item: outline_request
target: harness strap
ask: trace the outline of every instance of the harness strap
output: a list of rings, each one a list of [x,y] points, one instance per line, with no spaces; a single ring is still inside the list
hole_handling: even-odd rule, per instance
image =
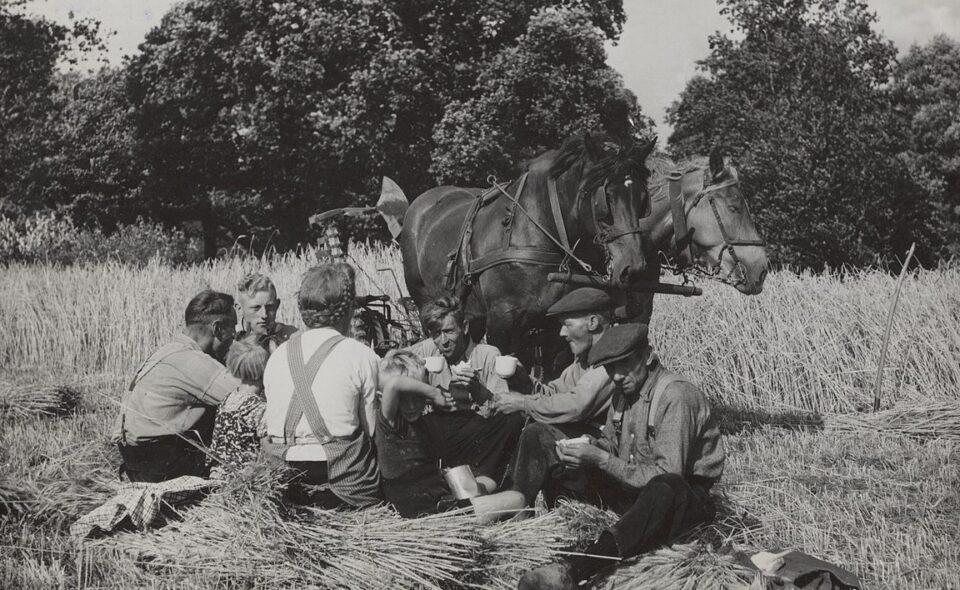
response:
[[[330,338],[319,347],[305,365],[302,347],[302,334],[298,332],[291,337],[288,344],[288,365],[294,384],[294,392],[287,410],[284,428],[285,444],[294,444],[296,427],[304,415],[314,436],[322,443],[328,442],[333,438],[323,419],[311,388],[318,371],[332,351],[345,337],[339,334]]]
[[[531,223],[564,252],[569,258],[573,260],[588,273],[592,273],[593,269],[589,264],[577,257],[571,248],[565,246],[547,229],[540,223],[520,204],[518,199],[512,196],[504,190],[503,186],[495,183],[494,186],[500,190],[503,195],[513,202],[517,209],[524,213]]]
[[[671,214],[674,228],[672,244],[679,266],[683,267],[692,264],[693,257],[690,248],[690,235],[687,225],[685,207],[681,184],[683,173],[676,169],[668,175],[669,185],[669,195]]]
[[[495,266],[512,262],[548,266],[558,266],[566,256],[556,252],[530,248],[510,247],[512,248],[493,251],[471,261],[471,273],[478,274]]]
[[[551,176],[547,181],[550,205],[553,216],[560,241],[565,249],[572,251],[569,241],[567,232],[560,205],[555,178]]]

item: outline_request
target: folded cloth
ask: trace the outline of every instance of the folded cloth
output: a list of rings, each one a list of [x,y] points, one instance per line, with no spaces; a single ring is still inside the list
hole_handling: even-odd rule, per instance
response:
[[[81,539],[112,532],[126,521],[136,529],[145,529],[157,521],[163,506],[178,506],[202,496],[204,492],[220,484],[220,482],[195,476],[182,476],[174,479],[155,483],[140,482],[121,484],[115,496],[99,507],[82,517],[70,527],[71,535]]]
[[[750,558],[755,567],[764,575],[786,584],[784,589],[819,590],[838,590],[857,589],[861,587],[859,578],[853,573],[843,568],[798,551],[788,550],[780,553],[759,552]]]

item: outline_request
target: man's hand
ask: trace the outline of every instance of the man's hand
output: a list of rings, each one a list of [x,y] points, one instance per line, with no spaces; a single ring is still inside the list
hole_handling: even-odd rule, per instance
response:
[[[609,458],[609,453],[589,443],[583,443],[567,444],[563,441],[558,441],[556,445],[558,456],[563,463],[576,467],[587,465],[598,467],[602,466]],[[596,441],[589,436],[591,443]]]
[[[509,414],[524,411],[524,395],[510,391],[495,396],[494,401],[495,409],[500,413],[505,414]]]
[[[437,408],[444,411],[450,411],[456,409],[456,404],[450,392],[435,387],[430,398],[430,402]]]
[[[473,396],[480,392],[480,383],[477,370],[471,367],[465,367],[461,368],[456,366],[451,368],[451,385],[457,385],[464,388]]]

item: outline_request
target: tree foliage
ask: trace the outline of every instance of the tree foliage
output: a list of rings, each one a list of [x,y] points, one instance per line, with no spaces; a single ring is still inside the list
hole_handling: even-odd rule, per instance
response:
[[[0,0],[0,215],[19,215],[46,205],[45,198],[50,179],[48,159],[60,151],[58,136],[59,103],[57,99],[56,66],[62,61],[76,61],[76,55],[102,48],[98,22],[87,20],[75,20],[70,27],[23,14],[24,0]]]
[[[561,24],[574,24],[594,51],[602,49],[601,39],[618,36],[624,19],[621,0],[560,0],[511,3],[494,0],[388,0],[376,3],[359,0],[277,0],[191,0],[172,9],[141,46],[141,53],[129,65],[129,93],[136,116],[138,154],[150,173],[143,187],[144,199],[165,204],[168,220],[200,218],[209,237],[222,226],[228,238],[283,228],[278,242],[292,245],[306,237],[306,216],[319,210],[370,201],[383,174],[396,179],[411,197],[435,183],[430,169],[432,157],[445,158],[436,146],[447,137],[437,127],[454,105],[462,105],[486,90],[477,81],[500,77],[507,57],[545,17],[541,10],[550,8]],[[622,84],[595,55],[569,54],[572,60],[588,59],[588,65],[567,62],[571,74],[558,65],[557,72],[575,79],[572,89],[586,86],[582,79],[592,70],[596,87],[622,91]],[[599,93],[550,96],[542,91],[528,97],[562,105],[561,113],[599,108]],[[453,165],[448,157],[442,171],[460,178],[477,178],[486,172],[469,167],[490,165],[475,159]],[[560,133],[547,127],[527,144],[520,140],[511,144],[511,157]],[[515,118],[496,122],[497,129],[509,134]],[[569,121],[549,120],[544,125],[569,127]],[[556,33],[556,43],[569,43],[568,36]],[[556,82],[549,89],[567,90]]]
[[[675,130],[669,141],[672,150],[681,154],[704,153],[715,144],[723,144],[740,163],[745,189],[754,202],[753,210],[778,262],[817,268],[827,265],[868,264],[880,258],[894,259],[916,239],[924,260],[930,260],[940,244],[931,243],[931,208],[896,156],[906,142],[906,121],[891,103],[888,83],[894,71],[896,53],[893,45],[873,30],[876,18],[864,2],[853,0],[720,0],[721,11],[733,24],[736,35],[713,34],[710,38],[710,54],[698,64],[702,74],[690,81],[667,115]]]
[[[534,14],[526,33],[516,43],[496,54],[474,84],[467,100],[454,100],[447,104],[442,119],[435,130],[432,170],[442,182],[484,184],[487,174],[507,175],[516,169],[518,163],[559,145],[564,138],[579,130],[602,127],[603,118],[621,105],[627,105],[639,131],[650,131],[652,122],[641,113],[634,95],[624,88],[620,75],[605,65],[603,38],[583,13],[549,10]]]
[[[896,69],[892,90],[895,103],[909,116],[909,142],[902,156],[913,176],[939,206],[940,214],[956,225],[960,219],[960,43],[941,34],[923,46],[913,45]]]

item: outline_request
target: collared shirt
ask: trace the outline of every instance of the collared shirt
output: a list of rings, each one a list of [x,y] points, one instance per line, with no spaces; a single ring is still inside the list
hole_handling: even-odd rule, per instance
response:
[[[606,417],[613,391],[613,382],[603,367],[590,367],[578,359],[564,370],[558,378],[543,385],[543,391],[525,398],[524,410],[530,417],[539,422],[550,423],[594,422],[602,423]]]
[[[203,351],[197,343],[187,335],[181,334],[152,354],[138,371],[133,389],[124,393],[119,414],[114,426],[114,440],[135,446],[194,429],[211,408],[217,407],[229,393],[240,385],[240,381],[229,374],[224,366]],[[200,437],[208,439],[213,432],[202,432]]]
[[[289,338],[299,330],[295,326],[284,324],[276,321],[271,331],[267,334],[263,335],[263,343],[266,347],[271,355],[280,345],[289,340]],[[247,336],[248,331],[241,328],[237,332],[236,339],[239,340]]]
[[[360,427],[369,436],[373,435],[376,422],[375,409],[379,358],[371,348],[352,338],[346,338],[335,347],[320,368],[311,387],[322,417],[332,436],[350,436]],[[294,392],[294,384],[289,368],[288,354],[289,344],[284,342],[269,358],[264,375],[264,388],[266,400],[265,422],[268,436],[283,440],[286,414]],[[322,445],[314,436],[305,415],[297,425],[295,432],[296,441],[285,454],[286,461],[325,461],[327,457]],[[301,335],[304,364],[324,342],[339,333],[331,328],[309,329]]]
[[[470,341],[465,349],[463,357],[478,374],[479,381],[493,394],[508,392],[508,383],[495,372],[496,357],[500,356],[500,352],[496,347],[485,344],[476,344]],[[452,379],[452,373],[450,367],[444,357],[442,369],[437,373],[428,372],[428,384],[443,390],[449,390]],[[424,359],[433,356],[442,357],[441,352],[433,340],[428,338],[417,343],[407,349]],[[471,409],[475,404],[463,398],[467,395],[465,391],[463,396],[454,395],[457,400],[457,410]]]
[[[640,488],[656,476],[667,473],[679,474],[685,477],[696,476],[715,481],[721,477],[725,460],[725,452],[718,426],[712,415],[709,402],[696,386],[684,380],[675,381],[666,386],[658,402],[651,432],[647,428],[651,398],[658,381],[670,374],[659,365],[650,372],[635,401],[625,400],[619,437],[615,418],[618,400],[613,401],[603,431],[609,458],[601,468],[622,483],[633,488]]]

